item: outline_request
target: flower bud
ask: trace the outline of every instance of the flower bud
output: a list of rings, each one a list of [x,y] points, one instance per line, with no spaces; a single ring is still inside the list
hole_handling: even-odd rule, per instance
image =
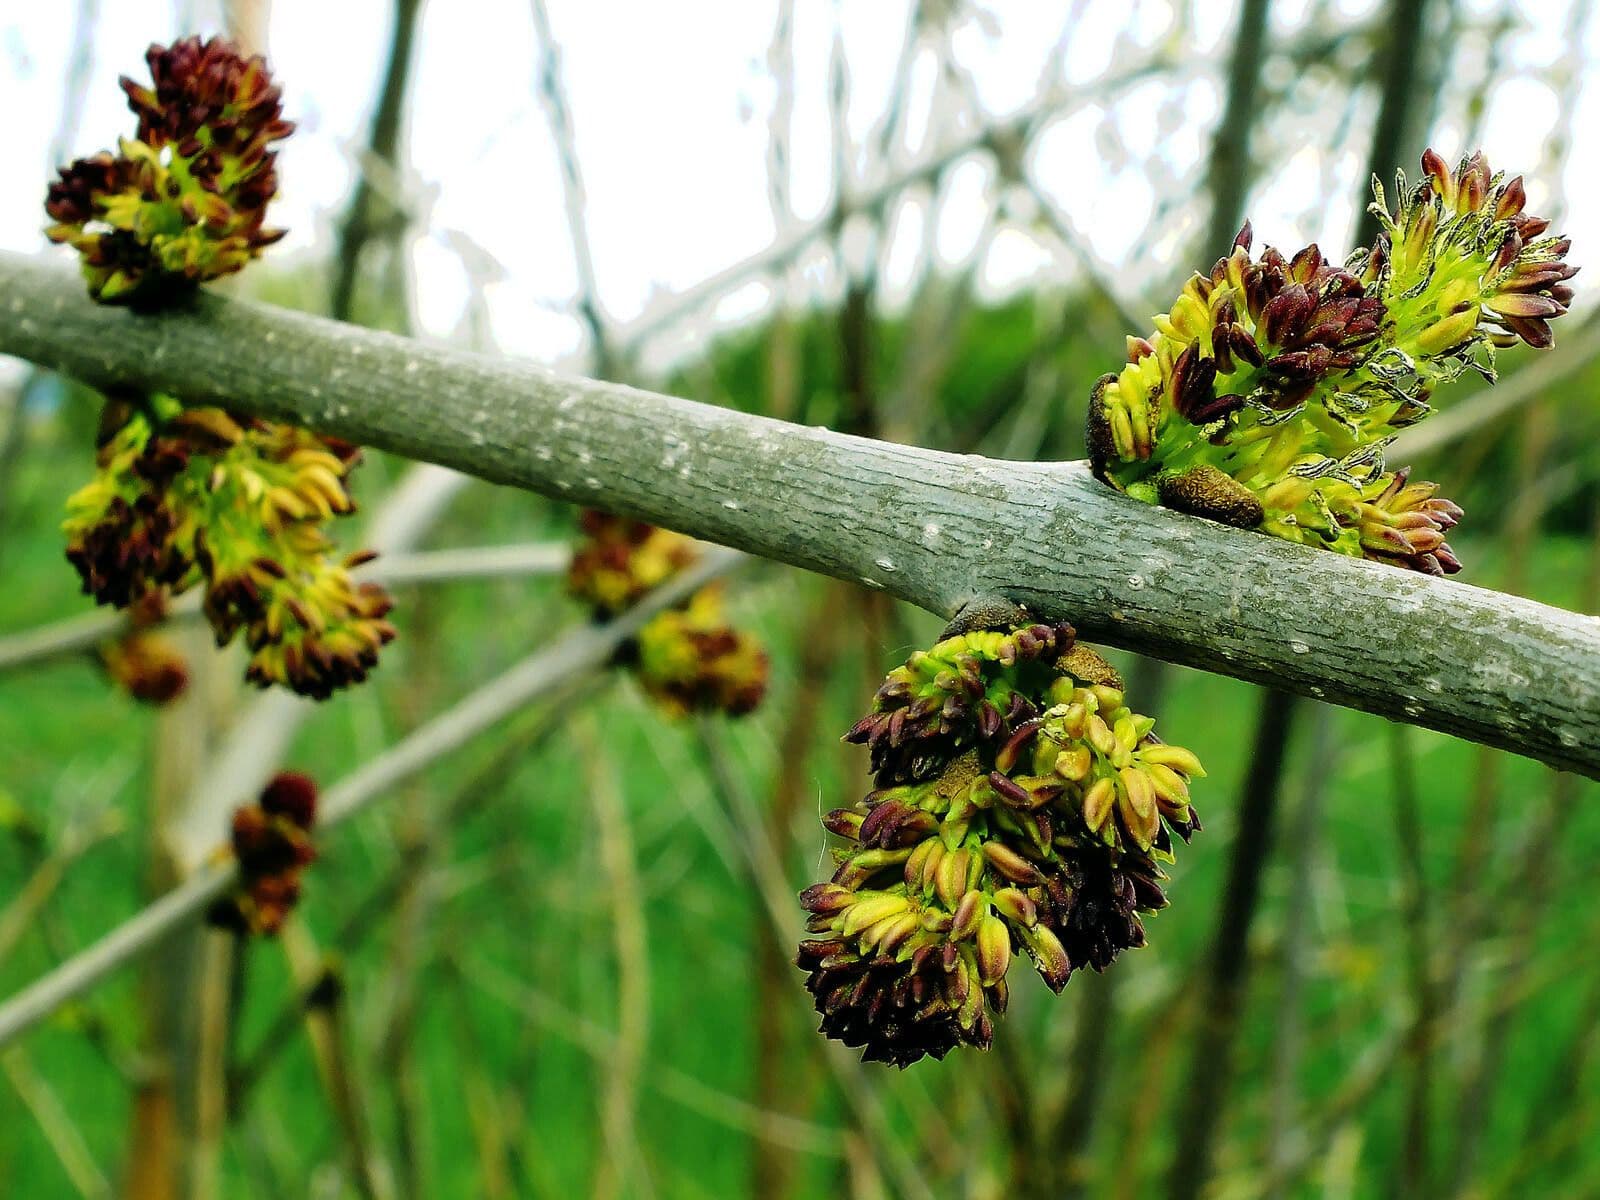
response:
[[[982,982],[986,985],[992,985],[1005,977],[1009,968],[1011,952],[1011,942],[1010,933],[1004,921],[994,916],[985,916],[977,928],[976,947]]]

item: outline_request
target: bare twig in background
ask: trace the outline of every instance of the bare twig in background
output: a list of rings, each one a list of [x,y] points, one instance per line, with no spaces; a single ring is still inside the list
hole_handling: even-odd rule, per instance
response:
[[[1397,1194],[1403,1197],[1429,1196],[1431,1123],[1434,1029],[1438,1016],[1438,992],[1430,952],[1432,943],[1427,878],[1423,852],[1423,830],[1411,731],[1400,725],[1390,728],[1393,812],[1400,863],[1400,924],[1404,939],[1412,1005],[1411,1023],[1405,1038],[1409,1072]]]
[[[1118,976],[1116,972],[1097,974],[1081,973],[1075,984],[1077,1008],[1073,1038],[1067,1062],[1067,1095],[1054,1125],[1055,1135],[1046,1139],[1033,1163],[1032,1191],[1025,1193],[1042,1199],[1049,1196],[1068,1198],[1085,1196],[1092,1172],[1090,1154],[1102,1092],[1113,1063]]]
[[[126,827],[121,813],[109,809],[85,819],[74,822],[37,863],[27,879],[11,896],[0,913],[0,963],[7,959],[18,943],[32,928],[74,864],[105,840],[120,835]]]
[[[224,22],[228,35],[246,55],[265,55],[267,51],[267,41],[271,4],[270,0],[224,0]]]
[[[1262,874],[1271,849],[1273,829],[1296,699],[1279,693],[1262,690],[1256,732],[1237,816],[1238,823],[1229,862],[1228,876],[1198,1008],[1190,1070],[1179,1107],[1177,1145],[1169,1177],[1169,1192],[1173,1200],[1196,1200],[1210,1179],[1216,1135],[1226,1114],[1236,1039],[1246,1000],[1250,966],[1249,939],[1258,905]]]
[[[113,1192],[109,1181],[95,1160],[80,1130],[70,1117],[46,1078],[38,1072],[23,1047],[13,1047],[0,1054],[0,1069],[40,1128],[75,1191],[86,1200],[110,1200]]]
[[[279,936],[296,988],[306,990],[319,983],[315,1000],[304,1007],[304,1022],[320,1082],[342,1143],[356,1189],[363,1200],[393,1200],[394,1189],[388,1164],[380,1157],[370,1129],[371,1105],[355,1064],[343,984],[327,967],[304,924],[296,916],[287,923]]]
[[[560,49],[553,35],[545,0],[531,0],[531,14],[541,52],[537,89],[557,152],[561,174],[563,201],[577,278],[577,310],[589,335],[592,373],[601,378],[613,378],[617,364],[608,321],[601,307],[587,220],[587,199],[576,144],[576,137],[562,69]]]
[[[337,233],[334,257],[334,275],[330,288],[329,311],[336,319],[347,320],[353,318],[356,287],[365,250],[375,241],[387,242],[398,257],[400,240],[409,217],[397,199],[374,185],[373,172],[383,171],[391,192],[399,170],[401,133],[414,45],[423,0],[394,0],[391,38],[379,96],[364,154],[357,159],[357,176],[349,205]],[[409,307],[402,318],[409,323]]]
[[[1299,1077],[1304,1037],[1303,997],[1311,960],[1311,903],[1316,890],[1317,849],[1323,834],[1323,808],[1340,748],[1335,735],[1333,710],[1320,705],[1313,707],[1307,729],[1308,750],[1301,774],[1298,803],[1287,831],[1286,865],[1291,883],[1287,897],[1280,954],[1281,975],[1274,1031],[1272,1096],[1270,1104],[1269,1168],[1286,1165],[1300,1119],[1301,1097]],[[1283,1200],[1288,1192],[1276,1192],[1272,1200]]]
[[[788,936],[796,921],[790,886],[779,857],[754,812],[715,728],[707,720],[698,724],[701,748],[705,757],[708,779],[740,835],[739,842],[766,915],[778,937]],[[877,1091],[853,1053],[838,1043],[827,1042],[821,1052],[864,1132],[870,1137],[884,1169],[889,1172],[902,1196],[916,1200],[932,1200],[933,1190],[891,1127]]]
[[[1089,244],[1064,211],[1053,201],[1036,180],[1029,177],[1024,180],[1024,186],[1036,204],[1038,215],[1077,262],[1080,270],[1094,292],[1113,309],[1127,334],[1137,334],[1150,326],[1150,317],[1138,311],[1122,297],[1109,278],[1106,269],[1089,248]]]
[[[560,728],[555,718],[576,701],[573,684],[549,696],[525,717],[512,717],[490,760],[467,776],[440,807],[434,822],[438,827],[458,829],[500,795],[518,766]],[[431,850],[408,841],[398,846],[398,855],[372,890],[347,909],[331,942],[331,949],[346,954],[358,947],[385,918],[392,916],[395,904]],[[253,1049],[239,1061],[230,1078],[231,1106],[241,1110],[249,1092],[273,1063],[297,1021],[299,1014],[329,982],[321,975],[284,1005],[273,1019],[267,1022]],[[576,685],[591,693],[595,689],[588,681]]]
[[[563,573],[570,560],[570,549],[565,543],[538,542],[497,546],[467,547],[386,555],[358,568],[359,575],[394,587],[505,578],[532,578]],[[100,642],[117,636],[127,628],[127,618],[119,612],[98,610],[0,638],[0,672],[93,650]],[[168,620],[198,619],[202,614],[202,594],[192,591],[174,601],[168,609]]]
[[[800,651],[792,702],[778,747],[770,799],[764,810],[765,835],[780,857],[791,844],[795,823],[810,795],[810,776],[806,770],[817,735],[827,681],[839,657],[843,588],[831,582],[824,584],[811,615],[802,628]],[[794,972],[790,949],[779,928],[771,922],[760,922],[754,937],[756,1063],[753,1096],[758,1108],[781,1112],[791,1111],[801,1079],[792,1045],[793,1022],[788,1019],[786,1000],[793,994]],[[756,1200],[779,1200],[788,1193],[792,1165],[786,1146],[765,1140],[752,1151],[751,1195]]]
[[[223,1139],[227,1121],[226,1055],[230,1039],[235,961],[239,948],[231,936],[207,930],[201,935],[194,970],[193,1013],[192,1098],[190,1102],[192,1127],[189,1131],[187,1193],[196,1200],[210,1200],[220,1195]]]
[[[1243,0],[1231,53],[1225,105],[1221,123],[1212,141],[1206,184],[1211,197],[1211,212],[1200,256],[1202,263],[1225,254],[1238,229],[1248,191],[1255,173],[1250,140],[1258,116],[1257,95],[1262,63],[1266,57],[1271,0]]]
[[[845,199],[842,204],[782,234],[768,247],[708,276],[698,284],[652,304],[646,312],[622,328],[620,338],[631,347],[639,345],[754,278],[788,265],[836,230],[844,217],[857,214],[872,216],[883,213],[907,190],[939,182],[957,162],[997,146],[1012,146],[1024,143],[1052,118],[1081,103],[1102,99],[1174,65],[1165,53],[1076,87],[1057,82],[1007,120],[959,134],[911,166],[890,171],[881,182]]]
[[[327,790],[319,816],[319,829],[336,827],[411,775],[495,725],[532,700],[609,660],[610,655],[651,617],[732,568],[743,556],[715,551],[618,618],[603,625],[577,628],[520,662]],[[208,852],[195,874],[73,958],[0,1005],[0,1047],[8,1043],[59,1008],[197,917],[236,881],[235,865]]]
[[[649,1030],[649,945],[626,802],[608,756],[599,751],[599,735],[591,720],[580,725],[578,744],[587,769],[587,793],[595,808],[592,826],[598,835],[598,850],[611,901],[618,1000],[617,1035],[602,1074],[605,1082],[600,1100],[600,1120],[606,1149],[599,1157],[591,1194],[595,1200],[612,1200],[616,1196],[647,1197],[655,1194],[635,1132],[635,1116]]]
[[[1218,1186],[1232,1200],[1258,1200],[1295,1184],[1326,1152],[1340,1131],[1391,1079],[1409,1050],[1404,1026],[1395,1026],[1369,1044],[1342,1077],[1338,1087],[1318,1104],[1312,1117],[1291,1141],[1291,1151],[1285,1163],[1263,1172],[1254,1161],[1239,1175]],[[1567,962],[1551,963],[1507,981],[1507,986],[1490,1000],[1485,1017],[1514,1008],[1571,973]],[[1451,1021],[1434,1025],[1434,1036],[1442,1042],[1456,1032],[1455,1024],[1463,1019],[1458,1013]],[[1600,924],[1593,921],[1573,933],[1576,940],[1600,936]]]
[[[840,1156],[844,1134],[839,1129],[764,1109],[711,1087],[675,1068],[645,1063],[646,1083],[657,1093],[730,1128],[745,1132],[765,1143],[773,1143],[795,1151],[826,1158]],[[542,1031],[574,1043],[597,1060],[610,1058],[617,1035],[595,1024],[586,1014],[568,1009],[549,996],[480,958],[465,959],[457,950],[449,953],[461,980],[517,1010]]]
[[[1416,162],[1426,130],[1422,126],[1431,91],[1436,89],[1437,79],[1427,79],[1422,67],[1430,12],[1437,8],[1438,0],[1390,0],[1381,38],[1377,38],[1378,72],[1381,78],[1381,96],[1368,159],[1367,179],[1387,180],[1397,164]],[[1355,244],[1371,246],[1379,231],[1377,217],[1365,208],[1363,197],[1354,237]]]

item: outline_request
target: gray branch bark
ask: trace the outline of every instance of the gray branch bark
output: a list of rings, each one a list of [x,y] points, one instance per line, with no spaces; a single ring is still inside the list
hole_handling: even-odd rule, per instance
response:
[[[1007,462],[876,442],[591,380],[564,378],[534,366],[428,345],[244,301],[203,294],[180,310],[152,316],[94,305],[69,265],[0,253],[0,349],[97,385],[127,384],[290,422],[574,503],[602,507],[786,563],[860,583],[947,616],[974,596],[1002,594],[1046,617],[1067,617],[1087,638],[1440,730],[1600,778],[1600,620],[1490,591],[1300,547],[1136,503],[1096,483],[1083,463]]]

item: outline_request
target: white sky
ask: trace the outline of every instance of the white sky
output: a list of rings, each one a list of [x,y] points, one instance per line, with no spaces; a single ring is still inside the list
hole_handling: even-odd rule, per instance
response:
[[[586,182],[600,299],[611,318],[625,325],[660,295],[677,291],[769,244],[776,234],[767,181],[768,119],[777,91],[766,67],[776,5],[752,0],[550,0]],[[535,86],[536,43],[526,0],[432,0],[425,11],[410,107],[411,187],[426,217],[416,249],[419,315],[427,335],[450,336],[470,294],[458,247],[468,238],[497,261],[504,275],[486,291],[495,342],[508,351],[569,363],[583,341],[570,307],[576,283],[555,155]],[[1033,169],[1106,263],[1125,267],[1128,291],[1171,272],[1169,258],[1205,205],[1183,203],[1210,141],[1234,5],[1205,0],[1195,53],[1203,67],[1180,89],[1158,79],[1122,92],[1110,113],[1094,105],[1070,112],[1038,142]],[[352,149],[362,143],[388,34],[391,0],[273,0],[268,52],[299,130],[281,152],[282,193],[272,218],[293,232],[273,254],[281,259],[326,247],[352,178]],[[827,89],[835,16],[840,15],[851,88],[850,131],[861,140],[884,111],[906,20],[906,0],[797,0],[791,187],[795,218],[812,219],[827,210],[833,191]],[[60,115],[74,36],[75,0],[0,0],[0,247],[39,250],[48,152]],[[1280,169],[1261,184],[1250,206],[1259,238],[1287,246],[1315,238],[1342,257],[1353,207],[1349,184],[1365,159],[1364,108],[1343,119],[1314,89],[1260,138]],[[1535,173],[1562,118],[1556,93],[1538,77],[1566,55],[1567,0],[1468,0],[1466,13],[1504,12],[1516,22],[1504,70],[1515,76],[1492,95],[1480,138],[1495,165]],[[70,154],[91,153],[132,129],[115,77],[144,74],[142,52],[150,41],[219,27],[217,0],[101,0],[85,112]],[[953,39],[988,114],[1003,114],[1028,101],[1071,3],[989,0]],[[1068,82],[1086,82],[1159,46],[1173,20],[1166,0],[1087,0],[1063,71]],[[1529,178],[1533,208],[1569,195],[1575,262],[1600,241],[1600,211],[1580,175],[1600,150],[1600,92],[1584,77],[1574,110],[1567,179]],[[988,206],[989,172],[976,161],[954,176],[934,234],[940,259],[957,263],[971,253]],[[992,293],[1043,273],[1071,274],[1071,261],[1019,230],[1005,230],[989,245],[980,278]],[[915,202],[897,213],[885,255],[888,292],[906,288],[919,259],[927,213]],[[953,133],[928,129],[934,58],[925,50],[914,75],[906,162]],[[1462,150],[1464,96],[1448,93],[1433,140],[1449,156]],[[790,276],[790,286],[826,292],[831,269],[824,255]],[[1274,33],[1291,38],[1310,0],[1278,0]],[[768,299],[767,288],[750,287],[720,307],[722,318],[745,314]],[[1338,0],[1339,12],[1367,12],[1377,0]]]

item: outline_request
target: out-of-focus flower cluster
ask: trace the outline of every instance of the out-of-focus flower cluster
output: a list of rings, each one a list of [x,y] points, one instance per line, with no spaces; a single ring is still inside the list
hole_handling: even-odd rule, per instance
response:
[[[1373,247],[1356,251],[1343,268],[1330,265],[1313,244],[1288,259],[1273,248],[1252,259],[1248,223],[1228,256],[1189,280],[1170,312],[1157,317],[1151,338],[1129,338],[1127,367],[1098,381],[1090,403],[1088,448],[1098,477],[1137,498],[1353,556],[1367,557],[1438,575],[1460,569],[1445,537],[1463,514],[1430,483],[1410,482],[1406,470],[1388,470],[1383,451],[1399,430],[1428,416],[1434,390],[1471,368],[1494,380],[1494,350],[1521,341],[1541,349],[1553,344],[1549,322],[1566,312],[1575,268],[1564,262],[1569,240],[1545,235],[1549,222],[1526,213],[1523,181],[1493,173],[1480,153],[1451,168],[1430,150],[1415,186],[1399,174],[1394,212],[1376,180],[1374,206],[1383,230]]]
[[[986,1047],[1008,999],[1007,973],[1014,956],[1026,956],[1052,991],[1060,992],[1075,969],[1105,969],[1122,950],[1145,945],[1144,915],[1166,906],[1161,863],[1172,861],[1173,834],[1187,840],[1200,825],[1189,799],[1189,778],[1204,774],[1194,753],[1156,739],[1152,720],[1129,709],[1117,674],[1064,624],[1036,624],[950,636],[889,674],[869,712],[846,736],[869,747],[877,788],[854,806],[827,814],[825,827],[846,840],[831,879],[801,893],[813,937],[801,943],[798,956],[826,1035],[863,1049],[863,1058],[903,1067],[925,1056],[940,1058],[958,1044]]]
[[[757,707],[766,692],[769,659],[758,638],[729,624],[722,587],[714,583],[700,589],[683,604],[654,616],[618,655],[619,661],[630,666],[644,689],[671,715],[715,711],[742,716]],[[584,537],[574,553],[567,579],[569,594],[589,607],[598,620],[615,617],[697,560],[697,543],[683,535],[642,522],[586,509],[579,520]]]
[[[295,772],[280,772],[268,783],[257,803],[236,809],[231,826],[231,844],[240,868],[240,883],[234,894],[218,902],[209,913],[212,923],[244,934],[271,935],[279,932],[301,896],[301,874],[317,858],[311,835],[316,816],[317,788],[311,778]]]
[[[265,225],[266,207],[277,191],[274,144],[294,129],[281,115],[280,94],[260,57],[245,58],[226,40],[189,38],[168,47],[151,46],[146,56],[154,83],[149,88],[124,77],[121,82],[138,122],[135,137],[120,139],[116,155],[104,151],[62,168],[46,199],[50,239],[77,249],[91,294],[104,302],[153,302],[237,270],[284,234]]]
[[[216,408],[185,409],[165,397],[122,396],[109,400],[103,418],[96,475],[67,502],[67,554],[95,601],[120,607],[158,605],[165,596],[204,586],[205,611],[221,646],[241,632],[251,653],[246,677],[258,685],[280,684],[317,699],[364,678],[395,631],[385,619],[391,602],[379,584],[354,582],[348,569],[371,557],[362,553],[339,562],[321,524],[354,509],[345,480],[360,454],[354,447],[295,428],[232,415]]]
[[[137,701],[157,706],[168,704],[183,695],[189,684],[189,664],[174,642],[154,628],[166,617],[166,600],[164,592],[152,589],[128,608],[128,629],[102,644],[99,651],[102,663],[110,679]]]

